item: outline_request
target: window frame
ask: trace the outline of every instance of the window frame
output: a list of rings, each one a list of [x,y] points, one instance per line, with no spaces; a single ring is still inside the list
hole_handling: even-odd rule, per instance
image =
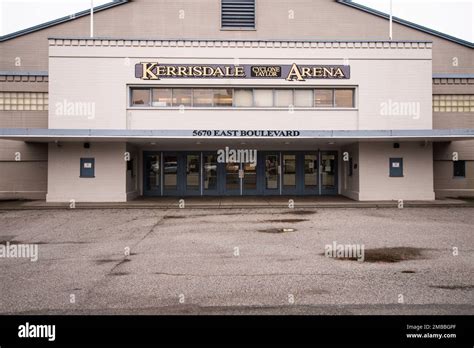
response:
[[[80,178],[95,178],[95,157],[80,157]],[[84,164],[86,163],[90,163],[92,164],[91,168],[84,168]],[[91,172],[90,174],[86,174],[87,170]]]
[[[390,157],[389,160],[389,177],[394,178],[400,177],[404,177],[404,170],[403,157]],[[400,167],[399,168],[400,173],[401,174],[397,175],[393,173],[392,168],[395,168],[391,165],[395,162],[399,162],[400,163]]]
[[[466,161],[464,160],[456,160],[458,161],[453,161],[453,178],[456,179],[465,179],[466,177]],[[456,164],[461,164],[461,162],[463,166],[462,169],[463,175],[456,175]]]
[[[191,89],[191,106],[184,106],[188,109],[223,109],[227,110],[236,109],[264,109],[287,110],[289,107],[275,106],[275,90],[292,90],[292,102],[291,107],[296,110],[342,110],[355,111],[358,109],[357,104],[357,94],[358,86],[339,86],[335,87],[317,86],[303,86],[299,87],[289,86],[269,86],[261,85],[257,86],[245,85],[226,86],[216,85],[152,85],[148,86],[138,85],[128,85],[129,93],[129,99],[127,109],[151,109],[168,110],[179,109],[179,106],[152,106],[153,100],[153,90],[161,88],[166,89],[171,89],[171,102],[173,101],[174,95],[174,90],[179,89]],[[226,106],[215,106],[214,97],[212,97],[212,105],[202,106],[194,106],[195,98],[195,90],[204,89],[211,90],[214,96],[214,90],[225,89],[231,89],[232,93],[232,105]],[[352,90],[352,107],[335,107],[335,89]],[[273,98],[272,106],[255,106],[255,90],[263,90],[271,90]],[[252,106],[235,106],[235,90],[240,90],[243,89],[252,91]],[[295,94],[297,90],[312,90],[312,106],[295,106]],[[316,106],[316,91],[321,89],[332,90],[332,106]],[[133,105],[133,90],[140,90],[149,89],[150,105]]]

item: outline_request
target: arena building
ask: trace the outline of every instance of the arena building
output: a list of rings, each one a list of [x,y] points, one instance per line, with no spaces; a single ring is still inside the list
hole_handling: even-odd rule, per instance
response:
[[[356,200],[432,200],[436,197],[474,196],[474,79],[473,44],[394,17],[393,38],[389,38],[389,16],[350,1],[192,0],[116,1],[94,8],[94,32],[91,38],[89,10],[2,37],[0,72],[0,198],[43,199],[52,202],[122,202],[143,196],[272,195],[343,195]]]

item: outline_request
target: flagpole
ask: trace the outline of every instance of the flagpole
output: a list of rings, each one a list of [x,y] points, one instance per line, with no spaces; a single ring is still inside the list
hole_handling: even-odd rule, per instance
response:
[[[90,15],[90,37],[93,38],[94,34],[93,16],[93,0],[91,0]]]
[[[392,40],[393,38],[393,32],[392,25],[393,21],[392,14],[392,0],[390,0],[390,9],[389,26],[389,39]]]

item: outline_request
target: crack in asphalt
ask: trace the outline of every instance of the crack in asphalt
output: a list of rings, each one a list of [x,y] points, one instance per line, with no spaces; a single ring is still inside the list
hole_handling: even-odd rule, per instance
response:
[[[128,258],[128,256],[124,256],[124,258],[118,261],[103,277],[93,284],[90,288],[84,295],[84,302],[90,297],[92,291],[100,285],[100,283],[106,282],[110,281],[110,275],[114,275],[114,270],[118,268],[127,262],[131,262],[131,259]],[[164,222],[166,214],[168,210],[167,208],[161,217],[155,216],[157,218],[157,222],[151,226],[148,232],[147,232],[130,248],[130,252],[153,232],[157,226]],[[134,254],[132,253],[129,255],[131,256]]]
[[[341,275],[334,274],[318,273],[317,274],[311,273],[281,273],[259,274],[197,274],[175,273],[160,272],[156,272],[151,274],[168,276],[185,277],[199,277],[203,278],[212,277],[248,277],[283,276],[333,276],[337,277]]]

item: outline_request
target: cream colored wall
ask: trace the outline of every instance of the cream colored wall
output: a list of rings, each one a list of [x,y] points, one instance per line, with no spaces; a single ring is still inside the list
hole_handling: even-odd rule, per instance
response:
[[[55,41],[51,43],[49,128],[161,129],[208,128],[218,129],[241,128],[268,129],[270,123],[274,129],[429,129],[432,125],[431,68],[431,50],[427,48],[391,47],[344,48],[312,47],[291,48],[257,47],[206,47],[150,47],[140,42],[131,42],[129,47],[115,46],[98,47],[100,43],[86,40],[74,42],[66,41]],[[127,111],[128,85],[181,85],[244,86],[258,86],[273,85],[289,87],[318,86],[356,86],[356,110],[314,110],[300,111],[248,109],[244,110],[187,110],[183,113],[171,109],[147,110],[132,108]],[[252,79],[163,79],[159,81],[144,81],[134,77],[134,65],[142,61],[158,61],[163,64],[172,63],[234,64],[237,56],[240,64],[342,64],[344,58],[349,59],[351,78],[342,80],[317,80],[297,81]],[[382,115],[383,103],[417,103],[420,108],[420,115]],[[94,117],[87,115],[64,116],[57,110],[64,102],[93,104],[95,109]]]
[[[360,190],[359,199],[363,201],[368,200],[434,200],[433,181],[433,159],[432,146],[429,142],[425,145],[418,142],[410,142],[400,143],[400,149],[393,149],[393,143],[377,142],[363,142],[359,144],[359,160]],[[403,177],[389,177],[389,157],[399,157],[403,158]]]
[[[126,163],[124,159],[124,155],[126,148],[125,143],[91,143],[89,149],[83,149],[83,143],[65,143],[60,143],[60,148],[55,144],[49,144],[48,173],[48,193],[46,198],[48,202],[69,202],[72,198],[77,202],[121,202],[126,201],[127,197],[126,190]],[[80,178],[80,157],[95,157],[95,178]]]

